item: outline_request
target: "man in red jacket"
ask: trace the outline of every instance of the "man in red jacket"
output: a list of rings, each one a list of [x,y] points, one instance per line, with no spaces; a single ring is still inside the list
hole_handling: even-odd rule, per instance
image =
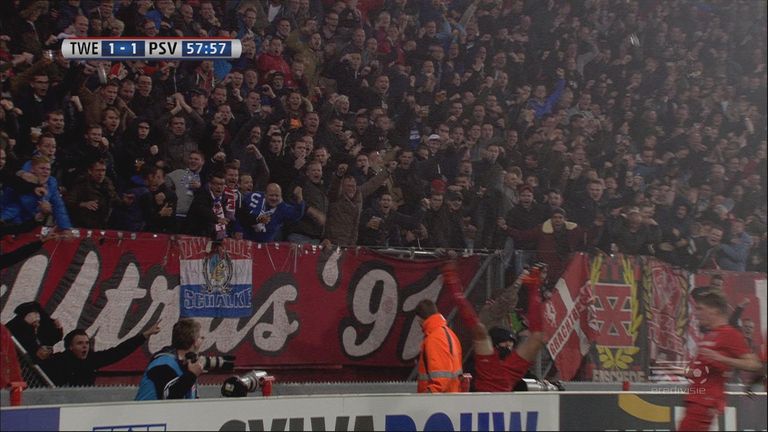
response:
[[[284,49],[282,40],[274,36],[269,42],[267,51],[260,55],[257,61],[257,69],[262,80],[262,84],[264,84],[268,73],[271,71],[275,71],[283,73],[287,78],[291,74],[289,65],[282,56],[283,50]]]

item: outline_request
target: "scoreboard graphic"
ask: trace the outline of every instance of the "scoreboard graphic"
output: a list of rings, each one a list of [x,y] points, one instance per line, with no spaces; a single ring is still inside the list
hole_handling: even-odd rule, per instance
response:
[[[71,38],[63,40],[61,49],[63,57],[73,60],[192,60],[217,59],[238,59],[242,53],[242,45],[239,39],[193,38]]]

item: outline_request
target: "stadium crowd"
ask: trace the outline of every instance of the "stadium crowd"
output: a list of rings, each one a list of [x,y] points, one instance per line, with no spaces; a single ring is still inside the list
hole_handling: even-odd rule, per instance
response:
[[[766,76],[765,3],[752,1],[560,0],[244,0],[240,1],[108,0],[26,1],[0,2],[0,31],[2,222],[9,225],[35,221],[67,231],[71,228],[112,229],[321,244],[439,248],[500,249],[513,240],[515,249],[535,250],[556,274],[559,262],[572,251],[599,249],[607,253],[647,254],[684,267],[766,271]],[[62,39],[87,36],[230,37],[242,40],[243,56],[237,60],[175,61],[69,61],[60,54]]]

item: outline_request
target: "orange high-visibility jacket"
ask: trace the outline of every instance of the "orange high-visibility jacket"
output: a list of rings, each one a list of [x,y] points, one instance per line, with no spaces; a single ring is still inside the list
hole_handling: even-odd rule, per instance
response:
[[[422,326],[425,337],[422,343],[418,366],[418,393],[437,393],[460,392],[460,378],[462,374],[462,349],[458,338],[454,332],[448,327],[445,319],[441,314],[437,313],[424,320]]]

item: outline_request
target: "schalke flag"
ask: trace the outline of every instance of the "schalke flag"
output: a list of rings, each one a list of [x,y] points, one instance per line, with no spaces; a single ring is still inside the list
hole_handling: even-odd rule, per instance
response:
[[[210,252],[201,252],[198,257],[192,257],[180,260],[180,279],[181,305],[180,316],[185,317],[213,317],[236,318],[250,316],[252,312],[252,259],[233,259],[222,244],[215,243]]]

